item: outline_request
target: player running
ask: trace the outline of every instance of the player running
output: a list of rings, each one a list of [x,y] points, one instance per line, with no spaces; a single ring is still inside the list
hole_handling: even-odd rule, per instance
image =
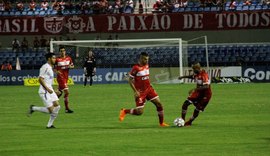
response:
[[[43,65],[40,69],[39,78],[40,85],[39,90],[39,95],[43,102],[45,106],[46,107],[39,107],[32,105],[30,105],[30,110],[29,108],[28,116],[31,116],[32,113],[36,111],[37,111],[50,114],[50,118],[48,123],[47,126],[48,129],[52,128],[56,128],[55,127],[53,124],[54,121],[58,115],[59,109],[60,111],[60,106],[58,100],[59,100],[55,92],[54,91],[52,86],[54,77],[53,67],[55,63],[56,57],[54,53],[47,53],[46,56],[47,63]]]
[[[197,84],[196,88],[190,91],[187,100],[183,103],[182,108],[182,112],[181,116],[184,121],[186,116],[187,110],[189,105],[193,104],[195,107],[193,114],[189,120],[185,122],[185,126],[191,126],[193,121],[198,117],[199,113],[204,111],[204,110],[211,98],[212,94],[209,77],[205,70],[201,69],[201,67],[199,63],[196,63],[192,65],[192,68],[194,73],[193,75],[185,76],[180,76],[179,79],[188,78],[193,79],[195,80]]]
[[[71,58],[72,57],[70,57],[66,55],[66,51],[64,47],[60,47],[59,49],[60,53],[60,58],[59,56],[56,60],[56,65],[55,67],[57,75],[58,88],[61,93],[64,91],[64,95],[65,111],[67,113],[72,113],[74,112],[70,109],[69,108],[69,89],[67,83],[68,82],[69,70],[70,69],[74,68],[73,62]],[[59,95],[59,96],[60,97],[62,94]]]
[[[144,107],[146,100],[150,100],[156,107],[156,109],[158,114],[160,127],[161,126],[163,127],[170,126],[164,122],[164,114],[163,107],[161,103],[158,95],[152,87],[150,83],[149,74],[149,68],[148,64],[149,56],[147,53],[143,52],[140,54],[139,63],[135,65],[134,65],[130,73],[129,72],[129,77],[128,81],[131,87],[134,92],[134,95],[136,103],[136,108],[128,109],[121,108],[119,118],[120,122],[124,120],[126,114],[136,115],[140,115],[143,114],[144,108]]]

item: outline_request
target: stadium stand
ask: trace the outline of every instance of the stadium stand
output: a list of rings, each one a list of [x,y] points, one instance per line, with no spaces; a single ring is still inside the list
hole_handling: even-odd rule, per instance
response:
[[[134,8],[130,8],[128,1],[121,0],[121,4],[119,9],[118,5],[117,8],[115,0],[108,0],[106,7],[101,8],[97,1],[89,2],[81,0],[74,0],[76,1],[71,1],[72,5],[67,2],[63,4],[59,4],[60,2],[54,6],[53,1],[48,1],[49,3],[48,10],[43,10],[40,3],[37,4],[35,11],[29,10],[29,4],[25,3],[23,7],[24,7],[23,11],[19,11],[16,7],[16,2],[19,2],[14,0],[11,4],[12,9],[8,11],[0,11],[0,16],[40,16],[63,15],[67,15],[90,14],[100,14],[123,13],[138,13],[139,11],[138,7],[134,4]],[[215,2],[209,3],[202,3],[198,0],[188,1],[188,5],[181,5],[177,3],[179,2],[174,3],[174,1],[170,1],[170,3],[164,0],[158,0],[161,7],[157,9],[152,9],[152,13],[162,13],[166,12],[168,13],[172,12],[175,13],[180,12],[178,13],[185,12],[216,12],[224,10],[227,11],[245,11],[266,10],[270,10],[270,4],[260,0],[252,0],[250,5],[246,5],[243,0],[236,1],[236,9],[231,9],[230,7],[231,1],[227,1],[223,4],[213,3]],[[139,4],[136,5],[139,6]]]
[[[111,49],[97,48],[92,50],[96,53],[97,62],[98,66],[103,67],[128,67],[137,62],[137,58],[138,54],[144,51],[148,52],[151,57],[150,62],[151,66],[178,66],[178,47],[150,47],[148,48],[127,48],[119,50],[120,49]],[[266,44],[224,44],[208,45],[209,61],[210,66],[221,66],[244,65],[249,65],[253,66],[260,65],[270,65],[270,43]],[[44,55],[47,51],[44,47],[36,52],[31,49],[27,52],[19,52],[15,53],[10,49],[1,49],[0,54],[0,65],[5,61],[9,61],[15,67],[17,56],[20,60],[22,69],[39,69],[41,65],[45,62]],[[206,64],[205,60],[205,47],[202,45],[190,45],[188,48],[188,62],[191,63],[197,61],[201,62],[204,66]],[[67,51],[74,59],[79,69],[84,58],[75,58],[74,49],[76,48],[68,47]]]

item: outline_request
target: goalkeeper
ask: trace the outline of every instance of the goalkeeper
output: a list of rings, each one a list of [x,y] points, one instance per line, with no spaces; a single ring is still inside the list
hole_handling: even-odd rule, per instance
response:
[[[88,55],[85,60],[84,65],[84,76],[85,74],[84,82],[84,86],[86,86],[88,78],[90,77],[90,86],[92,86],[93,80],[93,78],[91,77],[95,76],[96,72],[96,62],[95,57],[92,51],[90,50],[88,53]]]

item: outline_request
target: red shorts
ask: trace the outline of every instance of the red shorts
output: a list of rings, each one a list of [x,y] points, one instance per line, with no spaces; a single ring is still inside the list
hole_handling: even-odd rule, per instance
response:
[[[62,78],[57,78],[58,85],[58,89],[62,91],[63,90],[68,89],[67,80]]]
[[[209,102],[211,98],[212,94],[210,87],[209,89],[207,89],[203,91],[194,91],[189,95],[188,100],[191,101],[196,108],[201,111],[204,111],[205,108]]]
[[[144,92],[140,92],[140,97],[139,97],[135,99],[136,103],[136,107],[143,107],[146,101],[146,100],[150,100],[150,101],[155,99],[158,98],[158,95],[155,90],[151,87],[149,88],[145,91]]]

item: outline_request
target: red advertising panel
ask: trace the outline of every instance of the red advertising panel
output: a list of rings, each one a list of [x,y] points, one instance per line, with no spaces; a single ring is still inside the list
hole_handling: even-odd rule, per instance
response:
[[[55,34],[78,33],[99,33],[114,32],[118,33],[123,32],[159,32],[182,31],[218,30],[252,29],[270,29],[270,11],[254,11],[252,12],[224,12],[218,13],[214,12],[202,13],[197,12],[195,13],[182,13],[160,14],[126,14],[104,15],[98,15],[88,16],[84,15],[62,16],[45,17],[33,16],[3,17],[0,18],[0,35],[46,35]]]

